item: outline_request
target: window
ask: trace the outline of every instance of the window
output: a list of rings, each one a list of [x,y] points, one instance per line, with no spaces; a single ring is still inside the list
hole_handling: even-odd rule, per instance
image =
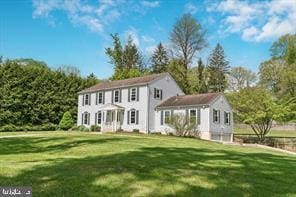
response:
[[[101,104],[103,103],[103,92],[99,92],[98,95],[98,103]]]
[[[165,111],[164,114],[164,122],[165,124],[169,124],[170,122],[170,111]]]
[[[85,94],[84,99],[84,104],[86,105],[90,105],[90,97],[89,99],[90,95],[89,94]]]
[[[197,113],[196,109],[191,109],[189,113],[189,119],[191,124],[196,124],[197,122]]]
[[[215,110],[214,108],[213,113],[213,122],[216,123],[220,123],[220,110]]]
[[[114,102],[119,102],[119,90],[115,90],[114,93]]]
[[[154,98],[157,99],[161,100],[162,98],[162,90],[160,89],[155,88],[154,91]]]
[[[136,101],[137,99],[137,89],[136,88],[132,88],[131,91],[130,100],[132,101]]]
[[[136,112],[137,111],[133,110],[131,111],[130,112],[130,123],[132,124],[136,124]]]
[[[90,114],[86,112],[83,114],[83,124],[88,125],[89,125],[89,118]]]
[[[226,125],[230,125],[230,112],[224,112],[224,122]]]
[[[102,123],[102,112],[100,111],[98,111],[97,116],[97,123],[100,124]]]

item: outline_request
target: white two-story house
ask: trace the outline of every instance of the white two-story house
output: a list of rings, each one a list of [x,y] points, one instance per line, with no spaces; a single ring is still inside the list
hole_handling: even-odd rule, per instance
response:
[[[78,93],[78,109],[77,124],[89,127],[92,125],[99,125],[102,131],[115,131],[119,130],[130,131],[136,129],[144,133],[160,132],[165,133],[174,131],[169,125],[168,121],[173,114],[179,113],[188,116],[192,120],[196,120],[197,129],[200,131],[200,137],[204,139],[226,141],[232,141],[232,113],[231,108],[223,94],[217,93],[212,93],[193,95],[186,95],[169,73],[163,73],[161,74],[156,74],[140,77],[122,80],[102,82],[96,85],[86,89]]]

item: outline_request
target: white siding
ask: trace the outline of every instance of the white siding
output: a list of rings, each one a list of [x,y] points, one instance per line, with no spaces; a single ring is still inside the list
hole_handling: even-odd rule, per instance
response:
[[[147,109],[148,104],[147,91],[147,86],[142,86],[140,87],[139,88],[139,101],[132,101],[128,102],[128,88],[122,88],[121,102],[119,103],[113,103],[120,106],[121,106],[125,108],[124,117],[122,128],[122,129],[127,131],[131,131],[134,129],[138,129],[145,132],[147,131],[147,123],[146,125],[147,119]],[[79,93],[78,100],[79,104],[78,105],[78,109],[77,124],[81,126],[82,120],[81,121],[82,116],[82,113],[86,112],[90,113],[90,125],[94,125],[95,123],[95,113],[100,110],[100,108],[104,105],[100,104],[96,105],[96,93],[98,92],[94,92],[89,94],[91,94],[91,105],[84,105],[83,107],[82,103],[83,95]],[[138,125],[134,124],[127,125],[127,111],[131,109],[132,109],[139,110],[139,123]],[[111,103],[112,99],[111,101],[112,90],[105,90],[105,100],[104,104],[105,104]],[[89,125],[84,125],[87,126]]]
[[[184,93],[180,88],[172,77],[169,74],[149,84],[149,110],[149,129],[152,133],[154,131],[158,131],[157,126],[156,128],[156,120],[161,120],[156,117],[157,113],[155,110],[156,106],[158,105],[165,100],[169,98],[178,94],[180,95],[184,95]],[[154,97],[154,88],[161,89],[163,93],[162,94],[162,100],[156,99]]]

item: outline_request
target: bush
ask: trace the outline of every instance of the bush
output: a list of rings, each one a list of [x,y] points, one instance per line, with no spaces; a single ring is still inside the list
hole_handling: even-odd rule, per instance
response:
[[[79,127],[81,126],[75,125],[71,127],[73,128],[70,129],[70,131],[79,131]]]
[[[69,111],[68,111],[64,113],[62,118],[59,124],[59,128],[63,130],[67,130],[71,128],[72,127],[74,123],[71,115]]]
[[[6,126],[2,126],[0,129],[0,132],[11,132],[16,131],[16,126],[12,125],[4,125]]]
[[[133,133],[139,133],[139,129],[133,129]]]
[[[100,132],[101,131],[101,127],[97,125],[91,125],[90,130],[90,131],[95,132]]]

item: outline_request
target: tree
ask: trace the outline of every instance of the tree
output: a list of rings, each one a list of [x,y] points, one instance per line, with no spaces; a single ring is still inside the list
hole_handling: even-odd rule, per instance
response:
[[[166,72],[168,69],[169,60],[167,52],[163,46],[162,43],[159,43],[157,46],[157,47],[152,55],[151,61],[152,63],[152,68],[151,72],[154,73],[159,73]]]
[[[201,93],[207,93],[208,91],[207,83],[206,74],[205,66],[202,61],[201,58],[199,58],[198,63],[198,76],[199,84],[199,88],[198,92]]]
[[[188,136],[199,137],[199,133],[197,129],[197,124],[192,122],[186,115],[182,114],[174,114],[169,122],[169,126],[173,128],[176,133],[177,136]]]
[[[237,91],[243,89],[241,88],[250,87],[252,83],[253,85],[255,82],[257,77],[255,73],[243,67],[232,67],[230,72],[230,76],[231,78],[233,83],[229,83],[230,89],[234,91]]]
[[[279,38],[278,41],[274,42],[270,50],[272,55],[273,59],[282,59],[286,61],[288,63],[286,64],[291,64],[296,63],[296,34],[292,35],[288,34]]]
[[[190,92],[190,89],[188,81],[184,79],[187,77],[187,72],[182,64],[182,60],[178,59],[172,59],[169,63],[168,67],[168,71],[176,81],[183,91],[187,93]]]
[[[71,128],[73,126],[74,122],[71,115],[69,111],[68,111],[64,113],[62,118],[59,124],[59,128],[63,130],[67,130]]]
[[[246,124],[250,125],[250,126],[258,138],[261,143],[270,130],[274,120],[282,120],[288,112],[286,107],[281,105],[277,104],[271,94],[266,90],[262,88],[258,87],[252,87],[250,88],[246,88],[241,90],[234,95],[232,101],[233,108],[235,109],[234,112],[237,116],[240,121]]]
[[[209,63],[208,68],[210,75],[209,84],[209,88],[214,92],[223,92],[226,88],[227,84],[226,75],[227,73],[228,75],[230,66],[228,66],[229,62],[226,59],[222,46],[218,43],[215,48],[211,54],[209,58]]]
[[[184,73],[185,75],[183,80],[187,83],[187,73],[189,66],[189,65],[192,61],[193,57],[195,56],[197,52],[203,49],[207,44],[205,38],[205,32],[202,28],[200,24],[190,15],[192,14],[184,14],[175,24],[171,33],[170,34],[170,40],[172,44],[173,50],[173,51],[176,56],[175,58],[179,59],[183,62],[181,64],[184,68],[185,72]]]
[[[133,42],[133,41],[130,35],[128,38],[128,40],[124,47],[122,47],[121,42],[118,35],[116,34],[111,34],[111,36],[113,40],[113,48],[106,48],[106,53],[109,57],[110,59],[110,63],[114,65],[114,73],[112,77],[111,78],[112,80],[116,80],[130,78],[130,76],[134,76],[136,72],[137,73],[145,72],[146,70],[143,61],[142,57],[139,50]],[[134,70],[138,70],[140,72],[138,72]]]

